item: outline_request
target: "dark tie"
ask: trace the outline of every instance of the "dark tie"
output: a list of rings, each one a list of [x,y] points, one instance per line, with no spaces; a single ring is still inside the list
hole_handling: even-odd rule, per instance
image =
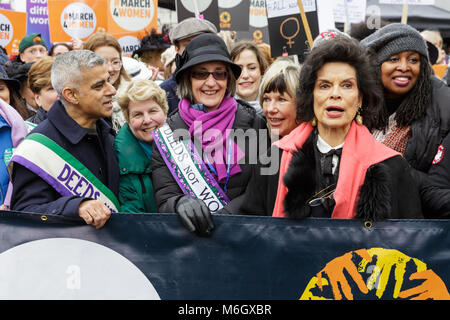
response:
[[[340,149],[333,149],[328,152],[329,153],[322,154],[324,155],[324,159],[323,174],[327,175],[325,174],[333,175],[332,171],[333,167],[332,162],[333,155],[337,155],[339,160],[342,153],[342,148],[338,148]]]

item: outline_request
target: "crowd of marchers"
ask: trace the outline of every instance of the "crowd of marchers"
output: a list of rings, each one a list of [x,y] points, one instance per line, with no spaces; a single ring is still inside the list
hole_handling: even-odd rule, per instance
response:
[[[176,213],[185,227],[200,236],[209,236],[214,230],[214,214],[259,215],[297,219],[316,217],[377,221],[388,219],[448,218],[450,214],[450,107],[450,88],[444,79],[435,74],[436,50],[417,29],[405,24],[391,23],[360,38],[333,29],[319,34],[307,54],[299,60],[292,57],[271,58],[269,45],[251,40],[235,40],[232,32],[218,32],[213,24],[204,19],[190,18],[161,33],[153,32],[144,37],[132,57],[125,57],[117,40],[109,33],[94,33],[84,43],[75,38],[72,43],[54,44],[50,50],[40,34],[29,34],[20,41],[18,56],[1,55],[0,80],[0,189],[2,209],[63,216],[102,228],[113,213]]]

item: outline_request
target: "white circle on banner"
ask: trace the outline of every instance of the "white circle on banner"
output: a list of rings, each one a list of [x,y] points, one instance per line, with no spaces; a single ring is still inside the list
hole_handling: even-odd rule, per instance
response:
[[[118,41],[121,46],[122,50],[122,54],[125,56],[130,56],[131,58],[132,53],[140,47],[140,41],[137,37],[133,36],[124,36],[120,38],[119,37]]]
[[[241,0],[219,0],[218,2],[218,6],[221,8],[231,8],[235,7],[241,3],[243,1]]]
[[[116,0],[114,1],[110,1],[110,13],[114,21],[123,29],[130,31],[138,31],[146,28],[150,23],[155,15],[155,8],[153,0],[139,1],[137,2],[141,5],[138,7],[135,6],[136,1],[120,1]]]
[[[197,6],[200,13],[203,12],[211,5],[212,1],[213,0],[197,0]],[[193,13],[195,13],[195,8],[194,4],[192,0],[181,0],[182,5],[189,11]]]
[[[13,26],[9,19],[4,15],[0,13],[0,45],[3,47],[7,46],[11,41],[13,37]]]
[[[97,23],[96,15],[92,8],[85,4],[79,2],[75,2],[70,4],[65,7],[61,15],[60,22],[63,29],[69,36],[81,39],[85,38],[91,35],[95,30]]]
[[[250,3],[249,25],[256,28],[262,28],[267,26],[268,22],[267,18],[266,11],[265,1],[258,1],[256,2],[257,6],[256,7],[254,2]]]
[[[113,250],[100,244],[84,240],[71,238],[51,238],[28,242],[12,248],[0,254],[0,299],[14,299],[21,300],[26,299],[77,300],[81,299],[96,300],[112,300],[137,299],[160,300],[158,293],[145,275],[129,260]]]

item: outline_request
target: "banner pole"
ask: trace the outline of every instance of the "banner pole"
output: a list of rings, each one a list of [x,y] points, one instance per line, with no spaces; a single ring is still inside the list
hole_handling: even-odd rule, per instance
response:
[[[304,9],[302,2],[302,0],[297,0],[298,6],[299,8],[302,21],[306,34],[310,49],[312,49],[313,43],[313,41],[310,28],[309,25]]]
[[[193,0],[194,8],[195,17],[198,18],[200,18],[200,14],[199,12],[197,0]]]
[[[344,0],[345,15],[344,32],[344,33],[348,33],[349,29],[349,19],[348,4],[347,0]]]
[[[405,1],[404,1],[402,9],[402,13],[401,22],[403,24],[407,24],[408,16],[408,3]]]

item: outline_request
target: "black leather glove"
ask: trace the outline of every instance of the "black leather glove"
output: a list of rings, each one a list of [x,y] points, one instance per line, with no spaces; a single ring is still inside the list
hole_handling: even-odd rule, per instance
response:
[[[179,199],[177,203],[176,208],[177,213],[181,220],[184,226],[191,232],[196,232],[197,235],[202,236],[209,236],[214,226],[211,214],[205,203],[201,200],[191,196],[185,195]]]

